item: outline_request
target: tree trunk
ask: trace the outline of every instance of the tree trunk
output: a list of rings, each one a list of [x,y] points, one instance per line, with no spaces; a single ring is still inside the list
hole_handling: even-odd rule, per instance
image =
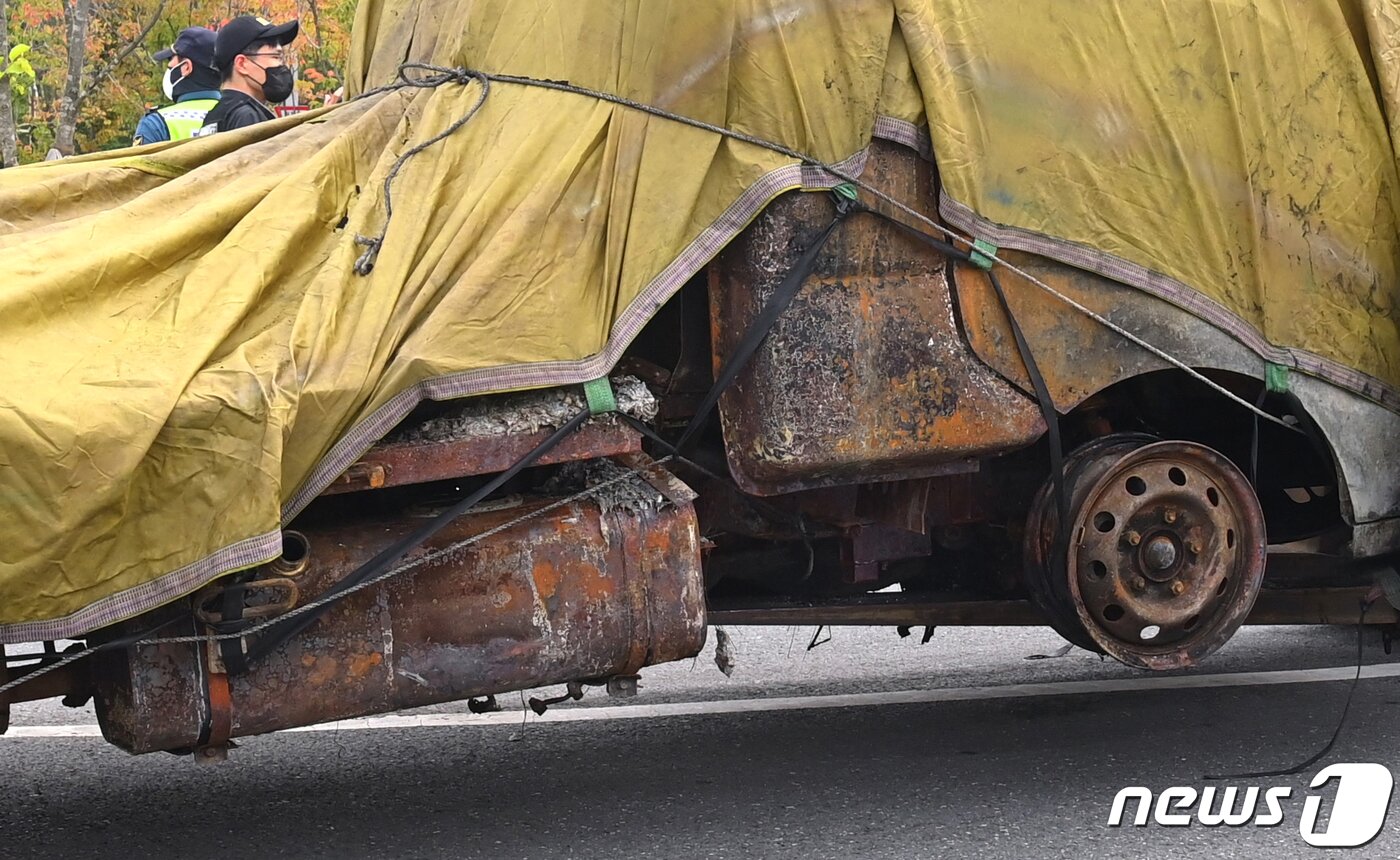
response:
[[[307,5],[312,21],[315,38],[314,46],[318,48],[324,44],[323,34],[321,28],[321,23],[319,7],[317,0],[307,0]]]
[[[7,79],[0,79],[0,168],[15,166],[18,162],[17,134],[13,111],[11,81]],[[9,24],[7,4],[6,0],[0,0],[0,68],[8,63],[8,58],[11,47],[8,30]]]
[[[77,119],[84,95],[82,83],[92,0],[65,0],[66,37],[67,41],[67,70],[60,104],[53,148],[63,156],[73,155]]]

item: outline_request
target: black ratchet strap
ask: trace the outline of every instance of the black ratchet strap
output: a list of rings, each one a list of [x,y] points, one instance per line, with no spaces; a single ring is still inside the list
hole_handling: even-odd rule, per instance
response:
[[[674,445],[676,452],[682,452],[706,424],[710,413],[724,392],[744,368],[768,335],[777,320],[790,305],[804,283],[814,270],[819,253],[839,225],[852,213],[869,210],[839,193],[833,193],[836,204],[835,216],[798,258],[748,327],[743,337],[725,362],[691,420]]]

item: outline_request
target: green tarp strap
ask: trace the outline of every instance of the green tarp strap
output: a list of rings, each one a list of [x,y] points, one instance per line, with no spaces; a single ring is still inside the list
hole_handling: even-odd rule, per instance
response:
[[[985,270],[990,270],[996,262],[994,258],[998,250],[997,246],[983,239],[976,239],[973,244],[969,254],[971,263]]]
[[[1289,369],[1285,366],[1272,363],[1267,363],[1266,368],[1266,388],[1269,393],[1286,393],[1289,389]]]
[[[858,198],[858,187],[851,183],[843,183],[836,186],[832,189],[833,193],[839,198],[844,198],[850,201],[856,201]]]
[[[584,383],[584,391],[591,414],[596,416],[617,411],[617,402],[611,383],[607,377],[602,377]]]

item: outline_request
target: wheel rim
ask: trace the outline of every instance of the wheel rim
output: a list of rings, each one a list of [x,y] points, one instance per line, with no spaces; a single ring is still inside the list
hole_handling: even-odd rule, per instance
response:
[[[1065,639],[1084,649],[1096,652],[1103,651],[1087,633],[1079,620],[1067,582],[1064,547],[1057,547],[1059,515],[1051,481],[1047,479],[1033,501],[1028,518],[1024,549],[1023,580],[1031,599],[1052,627]],[[1096,469],[1120,455],[1158,440],[1142,434],[1115,434],[1094,440],[1076,449],[1066,457],[1063,465],[1066,497],[1072,510],[1075,491],[1086,471]]]
[[[1157,670],[1193,665],[1220,647],[1238,628],[1252,607],[1263,577],[1266,539],[1261,509],[1248,481],[1225,457],[1207,447],[1185,442],[1145,443],[1138,438],[1110,437],[1075,453],[1066,471],[1071,527],[1063,566],[1045,564],[1053,550],[1043,549],[1038,570],[1061,595],[1054,610],[1056,630],[1072,624],[1070,641],[1091,645],[1129,665]],[[1031,522],[1043,547],[1056,518],[1046,512],[1047,500],[1039,498]]]

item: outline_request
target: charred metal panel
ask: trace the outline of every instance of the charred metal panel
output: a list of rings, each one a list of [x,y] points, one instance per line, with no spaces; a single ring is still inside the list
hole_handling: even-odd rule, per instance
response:
[[[1377,523],[1374,528],[1358,528],[1352,551],[1359,558],[1400,550],[1400,457],[1400,416],[1377,404],[1316,378],[1297,373],[1291,375],[1289,386],[1328,439],[1338,472],[1345,480],[1341,482],[1343,508],[1348,520],[1358,525]]]
[[[347,597],[314,625],[255,664],[248,673],[228,678],[232,736],[248,736],[291,727],[549,684],[633,674],[643,666],[695,655],[703,645],[705,618],[698,532],[691,504],[662,486],[652,506],[603,509],[590,500],[571,503],[426,563],[417,570]],[[139,647],[105,656],[97,698],[99,719],[108,740],[134,753],[203,744],[209,718],[209,659],[194,646]],[[304,595],[313,596],[422,523],[407,515],[401,519],[351,522],[307,531],[311,562],[297,580]],[[546,499],[459,518],[409,557],[422,557],[546,506]]]
[[[731,470],[743,490],[762,495],[869,481],[912,478],[965,470],[968,459],[1004,452],[1032,442],[1044,429],[1034,403],[980,362],[965,345],[954,322],[945,258],[873,216],[858,214],[839,227],[819,257],[815,271],[748,365],[721,399],[720,409]],[[833,207],[827,195],[791,193],[776,200],[711,266],[712,329],[716,367],[733,350],[758,312],[802,252],[833,217]],[[878,186],[907,201],[933,201],[932,168],[910,151],[891,144],[875,143],[866,175]]]
[[[1059,411],[1067,412],[1092,395],[1121,380],[1172,366],[1004,267],[998,275]],[[998,255],[1081,304],[1194,367],[1228,370],[1260,378],[1264,361],[1219,328],[1159,298],[1093,273],[1029,254],[1003,249]],[[959,266],[954,274],[955,290],[963,329],[975,354],[1025,391],[1032,390],[1002,309],[984,271],[970,266]]]

